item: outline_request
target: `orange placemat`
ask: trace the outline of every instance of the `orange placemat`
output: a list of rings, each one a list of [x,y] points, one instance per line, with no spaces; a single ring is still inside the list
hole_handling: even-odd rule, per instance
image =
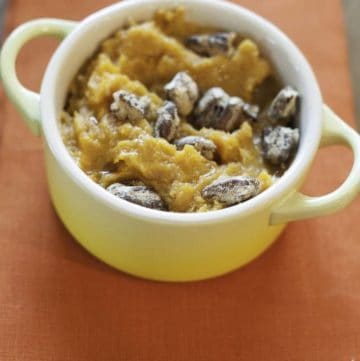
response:
[[[77,245],[59,221],[50,204],[44,172],[41,141],[30,134],[14,109],[1,92],[0,149],[0,361],[199,361],[242,360],[347,361],[360,360],[360,198],[340,214],[319,219],[291,224],[277,243],[263,256],[243,269],[216,280],[183,285],[154,283],[133,278],[108,268]],[[292,37],[308,57],[318,77],[326,102],[353,125],[353,109],[340,0],[289,0],[255,1],[238,1],[273,21]],[[7,32],[26,20],[45,16],[78,19],[111,2],[107,0],[67,1],[35,0],[12,0],[7,19]],[[314,194],[331,190],[341,182],[351,165],[351,155],[338,147],[321,152],[306,187],[307,191]],[[25,49],[19,61],[19,70],[24,83],[36,89],[46,62],[55,46],[55,42],[39,39]]]

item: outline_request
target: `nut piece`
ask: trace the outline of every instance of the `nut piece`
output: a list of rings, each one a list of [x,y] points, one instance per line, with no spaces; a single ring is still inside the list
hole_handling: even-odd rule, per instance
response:
[[[165,204],[158,194],[149,188],[145,186],[129,186],[119,183],[115,183],[107,187],[107,192],[108,191],[115,196],[122,199],[135,204],[148,208],[160,210],[168,210]]]
[[[239,127],[240,124],[245,120],[243,116],[243,110],[244,102],[241,98],[237,97],[229,97],[228,101],[223,115],[213,122],[213,128],[223,130],[229,132]]]
[[[208,90],[204,95],[199,102],[192,120],[193,124],[198,128],[206,127],[207,128],[212,128],[222,130],[229,132],[237,128],[244,119],[242,109],[245,101],[238,97],[231,97],[221,88],[215,87]]]
[[[219,179],[204,188],[201,193],[202,196],[205,200],[212,201],[216,200],[228,206],[240,203],[249,199],[257,195],[260,191],[260,181],[256,178],[248,176],[239,176],[235,177],[231,177],[223,179]]]
[[[175,76],[164,88],[167,97],[175,103],[178,109],[180,115],[185,116],[189,115],[192,111],[197,100],[199,96],[199,92],[198,87],[195,81],[185,72],[178,72]]]
[[[272,164],[275,165],[279,165],[287,161],[295,150],[298,144],[299,140],[299,129],[294,129],[286,127],[280,126],[275,127],[267,127],[263,130],[262,139],[262,146],[264,158]]]
[[[244,103],[242,110],[244,115],[254,121],[257,121],[260,111],[260,109],[258,105],[248,104],[249,103]]]
[[[267,110],[267,114],[271,121],[275,124],[283,120],[289,120],[289,118],[296,114],[299,94],[295,89],[290,86],[287,86],[280,91],[274,99]]]
[[[224,32],[222,33],[209,34],[201,35],[194,35],[187,38],[185,44],[192,50],[196,53],[200,55],[207,56],[212,56],[220,54],[228,54],[233,48],[233,43],[237,35],[233,32]]]
[[[176,105],[172,102],[168,101],[165,101],[164,105],[158,109],[158,117],[154,126],[154,136],[158,138],[161,137],[165,139],[169,142],[174,139],[178,127],[180,123],[180,120],[178,116],[177,109]]]
[[[218,118],[223,117],[229,98],[228,94],[220,87],[213,87],[208,90],[203,96],[200,100],[196,108],[193,121],[194,125],[198,128],[206,127],[207,128],[213,127],[213,123],[216,123]]]
[[[186,145],[191,145],[207,159],[209,160],[213,160],[215,152],[216,152],[216,146],[214,142],[210,140],[203,137],[197,136],[186,136],[175,141],[174,143],[176,146],[178,150],[182,150],[185,146]]]
[[[229,96],[222,88],[218,87],[213,87],[206,91],[206,92],[202,97],[199,102],[195,111],[195,113],[200,114],[205,112],[209,109],[210,105],[216,104],[221,102],[221,100],[224,104],[224,106],[225,106],[229,98]]]
[[[150,106],[151,102],[147,96],[139,97],[127,91],[123,90],[119,90],[113,94],[114,101],[109,108],[118,120],[123,120],[134,121],[139,120],[145,117],[146,113]]]

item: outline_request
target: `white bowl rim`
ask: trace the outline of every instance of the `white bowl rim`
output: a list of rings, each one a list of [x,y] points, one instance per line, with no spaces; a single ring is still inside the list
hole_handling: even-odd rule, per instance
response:
[[[298,48],[280,29],[264,18],[245,8],[223,0],[177,0],[174,5],[182,5],[189,7],[193,4],[216,7],[220,11],[225,8],[260,23],[275,38],[281,47],[286,47],[289,56],[295,59],[305,78],[311,93],[307,95],[312,99],[311,110],[312,118],[318,119],[309,125],[305,142],[302,146],[288,170],[278,181],[269,188],[249,201],[224,209],[200,213],[188,213],[166,212],[150,209],[116,198],[96,183],[79,168],[68,152],[62,140],[58,126],[58,116],[55,111],[54,101],[51,97],[55,87],[54,75],[61,70],[61,60],[65,53],[72,50],[72,43],[97,22],[114,12],[120,11],[126,8],[133,9],[148,2],[148,0],[131,0],[114,4],[93,13],[78,24],[75,28],[63,41],[56,50],[47,67],[41,87],[40,99],[42,126],[42,133],[53,155],[61,167],[87,194],[103,204],[122,214],[142,219],[143,221],[187,226],[191,224],[204,224],[228,221],[233,218],[239,218],[260,212],[268,205],[283,201],[286,196],[294,191],[299,179],[310,166],[315,155],[320,141],[322,126],[322,99],[318,83],[310,66],[303,54]],[[152,0],[152,5],[155,3],[161,6],[168,2],[161,0]]]

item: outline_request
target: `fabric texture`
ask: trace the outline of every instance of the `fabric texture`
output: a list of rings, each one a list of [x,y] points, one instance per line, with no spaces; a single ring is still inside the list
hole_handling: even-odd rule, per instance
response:
[[[347,361],[360,360],[360,197],[343,212],[322,218],[290,224],[283,235],[263,256],[244,268],[218,279],[188,284],[166,284],[140,280],[111,269],[94,258],[78,245],[61,224],[50,203],[45,177],[41,139],[32,136],[13,107],[0,89],[1,118],[0,123],[0,361],[236,361],[240,360],[309,361]],[[248,7],[274,22],[296,42],[308,58],[318,78],[326,102],[342,117],[354,126],[353,106],[342,11],[340,0],[262,0],[256,1],[244,0],[237,3]],[[11,0],[7,20],[6,33],[27,20],[39,17],[53,17],[79,19],[112,2],[108,0],[64,1],[35,0]],[[304,189],[309,194],[324,194],[339,185],[351,167],[352,155],[339,146],[320,151]],[[31,42],[22,53],[18,65],[20,77],[27,86],[38,89],[45,65],[56,46],[56,40],[41,39]]]

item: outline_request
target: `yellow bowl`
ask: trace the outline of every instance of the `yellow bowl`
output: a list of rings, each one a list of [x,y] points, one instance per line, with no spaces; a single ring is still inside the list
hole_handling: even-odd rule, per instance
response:
[[[134,20],[143,20],[150,17],[156,9],[174,6],[172,2],[161,0],[133,0],[115,4],[93,14],[80,23],[55,19],[40,19],[23,24],[10,35],[3,46],[0,61],[0,70],[5,89],[10,99],[20,111],[32,132],[43,137],[48,180],[51,197],[57,212],[65,225],[77,240],[91,253],[110,265],[131,274],[150,279],[172,281],[186,281],[203,279],[220,275],[246,264],[263,252],[279,235],[289,221],[313,217],[333,212],[342,208],[356,197],[360,189],[360,137],[327,107],[323,105],[320,90],[309,64],[294,44],[276,27],[264,19],[241,7],[220,0],[177,0],[176,4],[185,6],[189,19],[211,26],[223,28],[245,34],[257,41],[275,66],[284,82],[294,85],[302,95],[302,106],[299,123],[301,134],[301,141],[295,160],[282,178],[270,188],[250,201],[226,209],[200,214],[182,214],[152,210],[117,199],[93,182],[77,166],[66,150],[59,131],[58,116],[63,106],[69,84],[83,63],[93,52],[99,43],[126,22],[130,15]],[[319,147],[337,143],[345,144],[352,148],[354,155],[354,165],[347,179],[335,192],[319,197],[309,197],[298,192]],[[23,45],[31,39],[42,35],[53,35],[64,39],[51,59],[44,76],[40,94],[29,91],[21,85],[16,76],[15,67],[16,58]]]

